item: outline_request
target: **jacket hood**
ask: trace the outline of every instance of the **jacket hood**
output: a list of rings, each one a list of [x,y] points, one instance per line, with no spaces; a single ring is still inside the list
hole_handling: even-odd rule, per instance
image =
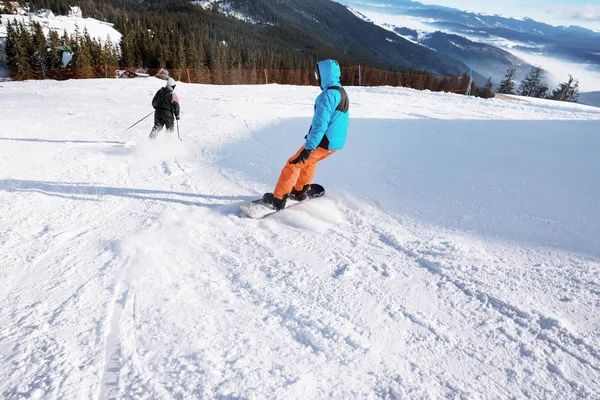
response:
[[[341,74],[341,70],[339,65],[336,60],[325,60],[317,62],[316,67],[320,77],[320,86],[322,90],[332,86],[341,86],[340,80]]]
[[[174,89],[176,85],[176,81],[172,78],[170,76],[167,80],[166,87],[171,89],[172,90]]]

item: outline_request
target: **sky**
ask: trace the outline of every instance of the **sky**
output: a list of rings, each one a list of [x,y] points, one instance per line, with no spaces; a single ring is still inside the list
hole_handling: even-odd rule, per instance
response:
[[[576,25],[588,28],[593,30],[600,31],[600,0],[512,0],[492,1],[470,0],[419,0],[424,4],[433,4],[457,8],[462,10],[466,10],[487,13],[500,14],[513,17],[528,17],[538,21],[547,23],[553,25]]]

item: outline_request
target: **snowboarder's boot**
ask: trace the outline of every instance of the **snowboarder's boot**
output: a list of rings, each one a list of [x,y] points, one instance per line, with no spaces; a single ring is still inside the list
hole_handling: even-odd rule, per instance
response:
[[[310,184],[308,184],[303,186],[302,190],[299,191],[294,188],[293,187],[292,191],[290,195],[290,198],[297,201],[303,201],[308,199],[308,192],[310,188]]]
[[[284,209],[287,201],[287,196],[286,196],[282,199],[275,198],[273,194],[274,193],[265,193],[262,200],[263,202],[264,203],[270,206],[277,211]]]

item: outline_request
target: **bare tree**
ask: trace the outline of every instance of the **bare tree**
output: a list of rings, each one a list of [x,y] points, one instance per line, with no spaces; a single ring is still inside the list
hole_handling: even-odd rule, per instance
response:
[[[560,84],[552,93],[551,98],[555,100],[573,102],[577,102],[579,95],[579,81],[570,74],[568,81]]]

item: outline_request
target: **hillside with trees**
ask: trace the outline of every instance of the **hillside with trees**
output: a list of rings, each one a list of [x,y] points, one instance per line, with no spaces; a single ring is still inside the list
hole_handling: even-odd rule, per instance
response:
[[[178,1],[84,0],[79,4],[85,16],[112,22],[123,35],[120,48],[119,64],[124,66],[154,68],[183,68],[217,70],[264,68],[273,69],[311,69],[316,60],[322,58],[336,58],[343,64],[360,64],[388,70],[423,70],[442,75],[461,75],[468,68],[461,62],[409,42],[379,27],[361,20],[340,4],[326,0],[237,0],[229,2],[236,10],[251,17],[252,23],[224,15],[216,9],[205,9],[188,1]],[[47,8],[58,14],[66,13],[70,4],[68,0],[35,0],[30,3],[31,9]],[[82,42],[91,43],[87,38]]]

